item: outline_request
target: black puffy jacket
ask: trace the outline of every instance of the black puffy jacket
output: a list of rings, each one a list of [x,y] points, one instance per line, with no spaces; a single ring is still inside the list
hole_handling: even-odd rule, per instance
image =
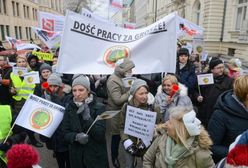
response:
[[[216,103],[214,112],[211,118],[208,126],[208,130],[211,138],[212,139],[214,144],[212,148],[213,156],[213,158],[215,162],[216,163],[226,156],[228,152],[229,146],[232,142],[234,142],[236,137],[241,134],[248,129],[248,110],[243,106],[241,102],[234,98],[233,91],[231,90],[232,91],[227,91],[220,95],[220,96]]]

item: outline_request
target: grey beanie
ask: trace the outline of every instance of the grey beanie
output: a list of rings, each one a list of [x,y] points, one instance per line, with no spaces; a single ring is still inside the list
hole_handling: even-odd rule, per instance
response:
[[[146,82],[147,81],[145,81],[141,79],[138,79],[134,80],[134,81],[131,86],[130,90],[130,94],[133,95],[134,95],[137,90],[142,86],[146,87],[148,89],[149,88]]]
[[[77,85],[81,85],[85,87],[89,92],[90,90],[90,83],[88,78],[82,75],[78,76],[76,76],[73,81],[72,83],[72,87],[76,86]]]
[[[49,85],[63,86],[61,85],[63,85],[61,77],[56,74],[52,74],[48,77],[47,81]]]
[[[45,63],[43,63],[40,67],[40,73],[44,70],[46,69],[52,72],[52,68],[49,64]]]

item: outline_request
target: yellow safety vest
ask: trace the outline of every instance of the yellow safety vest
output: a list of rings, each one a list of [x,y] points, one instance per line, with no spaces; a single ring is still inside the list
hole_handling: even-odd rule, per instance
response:
[[[15,75],[14,76],[13,71],[10,76],[11,79],[14,87],[16,88],[17,94],[11,97],[17,101],[20,101],[22,98],[26,100],[28,98],[29,94],[33,94],[35,86],[35,84],[27,84],[24,80],[22,81],[20,77],[17,75]]]
[[[12,117],[11,109],[9,105],[0,105],[0,142],[5,141],[3,140],[7,137],[9,130],[10,132],[11,127]],[[0,159],[2,159],[6,164],[7,162],[7,160],[4,152],[2,151],[0,151]]]

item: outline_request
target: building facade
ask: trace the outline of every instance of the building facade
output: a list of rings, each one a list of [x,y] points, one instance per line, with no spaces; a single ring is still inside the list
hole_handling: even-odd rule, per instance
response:
[[[63,1],[59,0],[0,0],[0,39],[1,41],[5,41],[5,36],[8,36],[13,37],[17,39],[26,40],[28,41],[32,39],[36,39],[37,38],[34,34],[31,29],[32,26],[38,26],[38,11],[42,11],[49,12],[56,14],[63,14]]]
[[[146,10],[139,10],[143,3],[135,3],[131,6],[136,13],[129,17],[134,17],[138,28],[152,23],[166,15],[174,11],[177,11],[179,16],[183,17],[201,26],[205,29],[204,34],[205,47],[206,51],[212,55],[224,55],[233,56],[239,58],[244,61],[248,61],[248,10],[247,12],[248,4],[248,0],[146,0]],[[140,1],[142,0],[135,0]]]

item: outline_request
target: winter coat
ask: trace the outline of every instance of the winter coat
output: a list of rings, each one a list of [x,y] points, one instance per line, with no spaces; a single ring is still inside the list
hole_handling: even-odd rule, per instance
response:
[[[182,159],[178,160],[174,166],[176,168],[212,168],[214,165],[214,163],[211,156],[211,151],[208,149],[210,149],[211,141],[208,135],[204,129],[202,129],[201,134],[201,136],[196,136],[196,137],[191,147],[190,146],[190,151]],[[168,136],[166,132],[165,128],[161,127],[163,128],[159,128],[159,134],[157,138],[154,141],[144,156],[143,164],[143,168],[167,168],[167,164],[165,161],[165,157],[166,141]]]
[[[201,94],[203,97],[203,101],[199,103],[198,104],[198,110],[197,117],[202,123],[206,128],[208,124],[211,116],[214,110],[214,106],[220,94],[228,90],[232,89],[233,81],[234,80],[225,75],[222,76],[214,78],[214,84],[206,85],[201,85],[200,88]],[[200,95],[198,93],[196,97]]]
[[[46,143],[47,148],[56,152],[64,152],[68,151],[68,145],[64,140],[64,135],[62,131],[62,124],[60,124],[54,133],[51,137],[52,138],[43,137],[45,136],[40,136],[41,140]],[[46,99],[54,103],[62,106],[65,107],[68,105],[68,100],[69,102],[72,96],[70,95],[65,95],[65,94],[61,96],[51,95],[50,96],[50,100],[48,99]],[[44,94],[43,93],[42,98],[46,98]]]
[[[153,104],[147,104],[141,105],[137,107],[134,103],[133,98],[129,101],[129,102],[124,104],[122,109],[120,113],[121,118],[120,125],[120,129],[121,141],[124,143],[125,140],[130,139],[131,139],[133,143],[137,145],[138,143],[138,138],[125,134],[124,132],[126,117],[126,112],[128,104],[130,106],[131,106],[145,110],[151,111],[157,113],[156,123],[159,123],[159,121],[161,117],[159,116],[160,114],[159,108],[155,108],[154,109]],[[144,154],[140,154],[143,155],[145,154],[143,153],[147,150],[145,149],[145,150],[140,152]]]
[[[12,105],[13,107],[13,101],[12,96],[9,92],[10,78],[10,74],[12,71],[12,67],[9,65],[7,65],[5,66],[0,69],[0,73],[2,78],[2,81],[0,83],[0,104],[5,105]]]
[[[190,98],[196,91],[197,85],[197,78],[195,72],[195,66],[189,62],[181,69],[180,69],[178,64],[177,67],[178,65],[176,73],[177,74],[179,78],[179,82],[183,84],[188,88],[188,93]]]
[[[177,106],[193,106],[191,101],[189,97],[187,95],[187,89],[184,85],[180,84],[179,83],[180,92],[175,94],[174,97],[173,95],[174,101],[170,104],[168,104],[166,100],[169,95],[162,91],[162,86],[159,86],[157,92],[156,96],[155,97],[155,106],[158,106],[160,109],[161,114],[162,112],[163,118],[163,122],[166,122],[169,118],[169,113],[167,112],[169,108]]]
[[[122,107],[124,103],[128,101],[129,94],[127,89],[125,88],[122,80],[123,76],[122,77],[121,72],[116,71],[115,73],[111,75],[107,81],[107,87],[108,99],[107,110],[121,110]],[[119,129],[120,121],[120,113],[119,113],[116,115],[110,120],[111,124],[111,134],[116,135],[121,134],[119,133],[120,127]]]
[[[214,144],[212,148],[213,153],[213,157],[216,163],[226,156],[228,152],[229,146],[232,142],[234,142],[236,137],[241,134],[248,129],[248,111],[240,101],[235,98],[234,99],[233,91],[225,91],[219,98],[216,104],[214,112],[211,118],[208,126],[208,130]]]
[[[97,121],[91,129],[88,134],[89,138],[88,144],[82,145],[75,141],[76,135],[77,134],[82,132],[86,133],[95,118],[103,112],[105,111],[104,105],[99,103],[94,100],[89,104],[91,118],[88,120],[83,120],[82,115],[77,113],[78,108],[72,100],[66,108],[62,123],[62,128],[64,135],[64,139],[69,145],[69,154],[70,158],[71,168],[83,168],[87,165],[87,168],[106,168],[108,164],[107,151],[106,147],[105,132],[106,126],[105,121],[101,120],[102,121]]]

